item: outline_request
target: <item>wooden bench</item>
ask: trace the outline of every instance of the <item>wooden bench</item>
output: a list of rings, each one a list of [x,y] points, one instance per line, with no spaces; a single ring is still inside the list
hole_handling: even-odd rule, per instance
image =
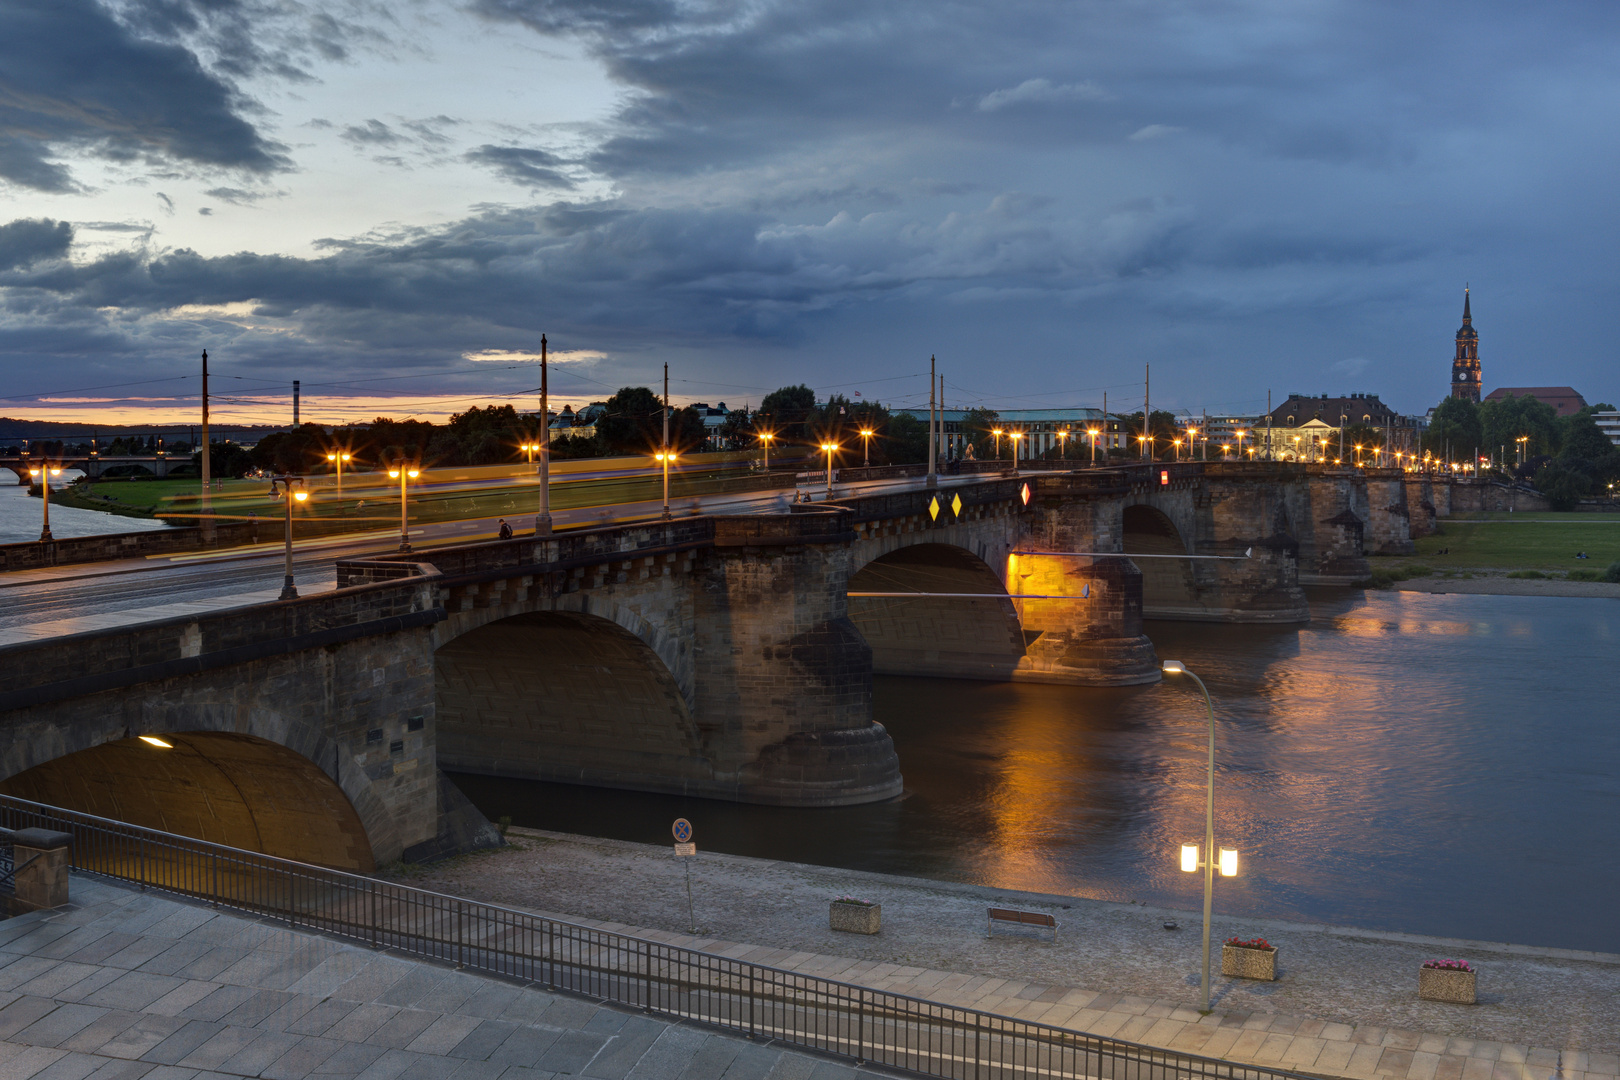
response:
[[[1054,943],[1057,935],[1057,920],[1050,914],[1003,909],[991,907],[988,911],[987,938],[991,935],[997,923],[1036,927],[1051,930]]]

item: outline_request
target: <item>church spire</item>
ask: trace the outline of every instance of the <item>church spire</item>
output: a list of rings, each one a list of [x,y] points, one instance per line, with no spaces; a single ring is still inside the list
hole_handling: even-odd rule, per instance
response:
[[[1465,298],[1462,325],[1456,334],[1456,350],[1453,361],[1451,389],[1451,397],[1479,402],[1481,393],[1481,370],[1478,355],[1478,335],[1471,323],[1470,289],[1465,284]]]

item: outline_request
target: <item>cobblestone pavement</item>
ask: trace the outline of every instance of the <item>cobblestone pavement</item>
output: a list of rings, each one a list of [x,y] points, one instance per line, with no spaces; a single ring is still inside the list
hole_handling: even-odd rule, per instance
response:
[[[604,1080],[857,1080],[857,1069],[828,1060],[505,981],[461,972],[74,875],[71,906],[0,921],[0,1080],[211,1080],[216,1077],[259,1077],[269,1080],[541,1080],[564,1074]]]
[[[1216,918],[1215,937],[1263,935],[1279,946],[1280,979],[1265,983],[1215,977],[1212,1016],[1198,1014],[1198,914],[708,853],[691,860],[698,933],[688,934],[684,872],[668,848],[544,831],[512,829],[510,848],[457,859],[409,877],[413,884],[780,967],[1072,1029],[1190,1052],[1360,1080],[1612,1080],[1620,1070],[1620,956],[1435,939],[1264,920]],[[1480,1005],[1470,1007],[1417,1000],[1417,972],[1424,959],[1468,958],[1479,971]],[[827,926],[827,901],[848,892],[883,904],[883,932],[874,936],[834,933]],[[1055,943],[1016,933],[985,934],[986,904],[1051,912],[1062,925]],[[1180,921],[1176,933],[1162,929],[1166,916]]]

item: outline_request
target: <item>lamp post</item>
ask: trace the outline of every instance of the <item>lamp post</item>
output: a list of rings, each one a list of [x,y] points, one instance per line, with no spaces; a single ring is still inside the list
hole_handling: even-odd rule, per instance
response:
[[[1196,456],[1197,450],[1197,437],[1200,430],[1196,427],[1188,427],[1187,434],[1190,459]],[[1207,460],[1207,436],[1205,440],[1206,446],[1205,460]]]
[[[861,428],[860,433],[863,440],[863,467],[869,467],[869,442],[874,433],[873,429],[867,428]]]
[[[999,462],[999,439],[1003,433],[1003,429],[996,428],[991,430],[994,437],[994,456]]]
[[[351,453],[344,451],[327,452],[326,458],[335,464],[337,480],[337,496],[340,516],[344,513],[344,508],[342,490],[342,471],[344,463],[350,461],[352,457]]]
[[[775,437],[773,432],[759,432],[758,437],[762,444],[764,449],[764,468],[765,472],[769,473],[769,448],[771,440]]]
[[[1066,441],[1071,433],[1069,429],[1065,428],[1060,430],[1056,433],[1060,443],[1060,460],[1066,460]]]
[[[1361,458],[1362,444],[1355,444],[1353,448],[1355,452],[1355,466],[1360,469],[1361,466]]]
[[[388,474],[390,478],[396,478],[400,480],[401,534],[399,552],[407,553],[412,550],[409,540],[408,519],[407,481],[419,477],[419,469],[402,463],[398,466],[390,469]]]
[[[669,471],[671,463],[676,459],[677,454],[667,448],[655,452],[655,460],[661,463],[662,471],[662,497],[663,503],[662,516],[663,520],[671,520],[671,515],[669,497]]]
[[[40,539],[41,543],[54,541],[49,524],[50,476],[61,474],[61,469],[51,467],[46,463],[42,462],[40,467],[30,470],[32,475],[41,482],[42,490],[43,520],[42,532]]]
[[[839,448],[838,444],[829,441],[821,444],[821,449],[827,453],[826,478],[826,490],[829,497],[833,494],[833,470],[832,466],[833,452]]]
[[[1242,441],[1247,433],[1240,429],[1235,432],[1237,444],[1237,450],[1239,459],[1241,459],[1243,450]]]
[[[282,475],[272,478],[270,494],[272,498],[282,497],[285,503],[285,542],[284,585],[279,597],[282,601],[296,599],[299,595],[294,582],[292,544],[292,511],[294,503],[304,503],[309,497],[302,478]]]
[[[1206,829],[1201,859],[1198,844],[1183,844],[1181,850],[1181,869],[1185,872],[1204,871],[1204,891],[1202,957],[1202,1000],[1201,1011],[1207,1014],[1210,1010],[1210,950],[1213,878],[1217,865],[1214,844],[1213,807],[1215,756],[1215,727],[1212,703],[1206,685],[1180,662],[1167,660],[1162,664],[1165,674],[1183,674],[1193,679],[1205,698],[1209,733],[1207,761],[1206,810]],[[1218,858],[1218,866],[1222,877],[1234,877],[1238,871],[1238,852],[1233,848],[1220,848]]]
[[[1179,438],[1174,438],[1172,442],[1174,449],[1174,460],[1179,463],[1179,451],[1183,441]]]
[[[1023,432],[1013,431],[1008,433],[1008,437],[1010,441],[1013,464],[1013,475],[1019,475],[1019,449],[1018,440],[1022,438],[1024,434]]]
[[[1087,433],[1090,439],[1091,445],[1091,459],[1090,463],[1094,466],[1096,462],[1097,439],[1101,431],[1095,428],[1090,428]]]

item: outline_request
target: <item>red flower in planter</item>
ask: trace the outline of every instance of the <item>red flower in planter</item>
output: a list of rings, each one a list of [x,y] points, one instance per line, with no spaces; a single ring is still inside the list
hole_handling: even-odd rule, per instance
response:
[[[1234,937],[1226,940],[1225,944],[1232,947],[1265,950],[1272,948],[1264,938],[1258,938],[1246,940]]]

